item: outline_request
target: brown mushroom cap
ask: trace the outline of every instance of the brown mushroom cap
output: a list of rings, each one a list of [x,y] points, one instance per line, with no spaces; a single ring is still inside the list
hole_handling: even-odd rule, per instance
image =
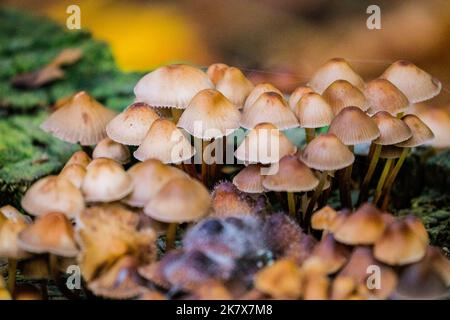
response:
[[[90,202],[108,202],[122,199],[131,192],[133,187],[131,179],[125,171],[122,166],[113,160],[105,158],[94,159],[88,166],[85,178],[82,185],[82,190],[86,200]]]
[[[188,106],[179,119],[177,126],[184,129],[195,137],[207,140],[218,138],[231,134],[235,130],[239,128],[239,122],[241,115],[239,111],[234,104],[229,101],[223,94],[216,90],[212,89],[207,89],[199,92],[191,101]],[[201,126],[196,128],[196,123]]]
[[[145,137],[147,132],[154,121],[159,118],[158,114],[148,105],[142,102],[136,102],[127,107],[124,111],[119,114],[108,123],[106,130],[109,138],[121,144],[128,145],[140,145]]]
[[[410,129],[413,135],[407,140],[396,144],[396,146],[403,147],[416,147],[424,144],[428,142],[434,138],[434,135],[430,128],[419,118],[416,116],[411,114],[407,114],[402,119],[407,125]]]
[[[252,129],[251,129],[235,152],[235,157],[239,160],[249,163],[259,163],[266,164],[278,162],[283,156],[295,154],[297,150],[296,146],[277,128],[272,123],[262,123],[257,125]]]
[[[72,218],[78,215],[84,208],[84,199],[79,189],[66,179],[55,176],[47,176],[36,181],[26,192],[21,201],[21,205],[30,215],[39,216],[53,211],[62,212],[68,217]]]
[[[327,171],[338,170],[347,167],[353,163],[355,158],[353,154],[334,134],[329,133],[327,134],[323,134],[315,138],[308,144],[300,155],[300,159],[309,167],[321,171]]]
[[[221,218],[225,217],[253,215],[260,212],[264,208],[258,198],[256,199],[238,190],[239,189],[227,180],[216,185],[212,193],[212,207],[213,211],[210,216]]]
[[[404,93],[411,103],[415,103],[427,100],[439,94],[442,86],[440,81],[410,62],[402,60],[398,60],[389,66],[380,77],[388,80],[392,83]]]
[[[34,253],[51,253],[59,256],[68,257],[73,257],[77,255],[78,249],[75,240],[73,227],[71,223],[63,213],[55,212],[51,212],[39,217],[34,224],[29,226],[20,233],[18,238],[19,246],[25,250]]]
[[[365,113],[360,109],[356,107],[346,107],[334,118],[330,125],[328,132],[334,134],[346,145],[354,145],[369,142],[379,137],[380,136],[380,132],[376,123]]]
[[[134,207],[144,207],[149,201],[166,183],[172,179],[177,178],[187,177],[187,174],[180,170],[174,167],[166,165],[155,159],[149,159],[144,162],[138,163],[132,166],[127,172],[131,178],[133,187],[133,191],[125,198],[122,201]]]
[[[326,88],[322,95],[324,99],[330,106],[334,114],[336,115],[343,109],[350,106],[355,106],[359,108],[364,111],[368,110],[368,105],[366,99],[364,95],[358,88],[354,86],[349,82],[345,80],[336,80]]]
[[[450,109],[441,108],[422,104],[418,104],[411,107],[411,112],[417,116],[430,128],[434,135],[434,139],[425,144],[433,146],[437,148],[450,148]]]
[[[191,66],[180,64],[175,65],[170,65],[161,67],[147,74],[139,80],[134,89],[136,97],[136,101],[144,102],[153,107],[170,107],[180,109],[185,109],[194,96],[201,90],[213,88],[213,84],[205,73],[199,69]]]
[[[263,180],[264,176],[261,175],[261,166],[257,164],[251,164],[240,171],[233,179],[233,183],[237,188],[239,190],[243,192],[250,193],[261,193],[265,191],[263,184]]]
[[[383,145],[380,154],[380,158],[383,159],[396,159],[400,157],[403,152],[403,148],[395,146],[396,145]]]
[[[299,121],[301,127],[308,128],[317,128],[326,126],[330,124],[334,117],[333,111],[330,106],[319,94],[315,93],[306,93],[293,108],[293,112]]]
[[[385,111],[380,111],[375,114],[372,118],[378,126],[380,133],[379,137],[372,142],[376,144],[387,145],[392,145],[409,139],[412,135],[411,129],[407,126],[405,122],[398,118],[393,116],[389,113]]]
[[[211,198],[206,188],[201,183],[196,180],[188,178],[177,178],[171,180],[162,187],[150,200],[144,209],[145,213],[156,220],[169,223],[176,223],[196,221],[208,214],[211,206]]]
[[[322,274],[317,275],[314,274],[310,275],[305,275],[303,285],[303,300],[327,300],[329,297],[330,281],[327,276]]]
[[[92,145],[96,144],[101,140],[106,137],[106,126],[115,115],[115,112],[105,107],[85,92],[81,91],[70,98],[63,106],[59,108],[53,113],[42,123],[41,127],[44,131],[49,132],[61,140],[73,143],[79,143],[82,145]]]
[[[21,249],[18,244],[17,238],[19,233],[23,230],[29,225],[31,221],[28,216],[23,215],[16,209],[9,205],[7,205],[0,208],[0,257],[16,260],[26,258],[28,255],[28,253]]]
[[[86,170],[83,166],[76,164],[70,164],[65,166],[59,174],[58,176],[62,178],[64,178],[71,182],[74,186],[80,189],[83,181],[86,174]]]
[[[246,99],[254,87],[250,80],[248,80],[242,72],[238,68],[230,67],[225,70],[223,77],[218,81],[216,85],[216,89],[222,93],[225,97],[239,109],[243,108]]]
[[[296,155],[290,155],[282,158],[279,163],[271,165],[278,168],[278,171],[274,174],[264,176],[262,184],[268,190],[274,191],[297,192],[303,192],[313,190],[318,185],[319,181],[314,174],[311,169],[298,159]]]
[[[349,250],[343,245],[335,241],[334,237],[330,234],[326,234],[322,239],[315,247],[312,253],[312,257],[315,257],[321,260],[325,267],[325,272],[329,274],[335,273],[337,271],[346,263],[349,255]]]
[[[93,151],[92,155],[94,159],[99,158],[108,158],[113,160],[121,164],[125,164],[129,162],[131,157],[129,149],[126,146],[114,141],[109,138],[105,138],[98,143]]]
[[[334,209],[327,205],[314,213],[311,219],[311,225],[313,229],[318,230],[329,230],[331,225],[333,221],[336,217],[337,213]]]
[[[337,80],[345,80],[349,82],[354,86],[363,91],[364,86],[364,82],[362,78],[353,70],[346,60],[339,58],[331,59],[319,68],[311,78],[308,84],[312,89],[320,94],[332,83]]]
[[[409,101],[407,97],[393,84],[389,81],[385,79],[375,79],[367,83],[364,93],[367,100],[367,104],[369,108],[368,112],[371,114],[381,111],[387,112],[395,116],[399,113],[405,111],[409,106]]]
[[[218,85],[217,84],[222,77],[223,77],[226,70],[229,66],[223,63],[214,63],[209,66],[206,73],[214,85]]]
[[[289,99],[288,103],[291,110],[294,110],[294,108],[304,95],[308,93],[312,93],[315,91],[310,88],[306,86],[301,86],[299,87],[298,87],[293,91],[289,97]]]
[[[244,111],[248,108],[252,106],[261,95],[262,94],[268,92],[272,92],[277,93],[281,96],[283,96],[282,92],[277,88],[271,84],[269,83],[261,83],[257,85],[256,85],[250,93],[247,98],[244,105]]]
[[[70,166],[68,165],[76,164],[86,168],[88,165],[92,160],[90,156],[85,152],[80,150],[81,151],[76,151],[69,159],[66,163],[65,166]]]
[[[188,139],[184,135],[181,130],[177,128],[175,124],[169,120],[165,119],[157,119],[152,125],[141,145],[139,147],[133,154],[136,159],[143,161],[150,159],[157,159],[164,163],[178,163],[191,158],[195,155],[195,150],[191,145]]]
[[[269,122],[273,124],[281,130],[298,127],[299,125],[294,113],[290,109],[282,96],[275,92],[265,92],[260,95],[254,104],[244,110],[240,123],[241,127],[248,129],[254,128],[257,124],[262,123]]]

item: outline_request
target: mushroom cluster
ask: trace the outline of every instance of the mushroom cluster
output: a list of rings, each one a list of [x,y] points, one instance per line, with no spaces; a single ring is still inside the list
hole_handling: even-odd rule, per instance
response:
[[[298,87],[288,98],[271,83],[253,84],[239,68],[217,63],[205,70],[182,64],[161,67],[145,75],[134,87],[135,102],[117,115],[85,92],[80,92],[64,100],[42,125],[42,129],[67,142],[80,144],[82,150],[73,154],[59,173],[39,179],[27,190],[20,203],[27,216],[10,206],[0,208],[0,257],[8,259],[9,273],[6,285],[0,277],[0,295],[7,297],[20,298],[20,288],[14,289],[17,269],[25,278],[43,281],[38,297],[45,297],[46,280],[52,277],[67,298],[80,298],[79,289],[83,288],[86,294],[115,299],[161,299],[181,297],[195,299],[269,298],[282,299],[442,297],[450,284],[449,263],[437,249],[429,246],[427,232],[416,218],[397,219],[387,212],[390,190],[410,149],[430,142],[435,136],[426,123],[438,130],[447,124],[436,124],[436,116],[421,119],[421,109],[410,108],[410,104],[424,101],[438,94],[441,88],[440,82],[413,64],[405,61],[395,62],[378,78],[366,83],[344,59],[332,59],[316,71],[306,86]],[[370,144],[367,172],[359,184],[359,198],[351,197],[358,182],[352,178],[352,167],[355,160],[354,145]],[[341,199],[341,212],[326,206],[335,178],[338,182]],[[372,197],[370,186],[379,159],[387,159]],[[79,270],[80,277],[70,290],[64,281],[65,276]],[[381,272],[373,287],[367,283],[369,266]],[[439,131],[439,146],[445,145],[447,136]],[[304,133],[306,144],[290,137]],[[23,296],[36,297],[36,290],[31,290]],[[237,131],[246,132],[240,140]],[[356,202],[360,207],[353,212]]]

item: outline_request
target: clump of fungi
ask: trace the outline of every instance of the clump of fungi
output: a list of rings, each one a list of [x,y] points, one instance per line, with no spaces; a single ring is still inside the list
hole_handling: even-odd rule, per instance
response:
[[[82,276],[82,288],[88,297],[93,295],[113,299],[380,299],[441,298],[447,296],[450,283],[450,263],[438,248],[430,246],[428,234],[420,220],[412,215],[400,219],[388,212],[390,190],[409,152],[420,145],[434,143],[437,148],[448,148],[450,115],[446,111],[412,103],[420,103],[437,95],[441,88],[440,82],[412,63],[400,61],[394,63],[378,78],[366,83],[344,59],[335,58],[320,67],[307,84],[298,87],[288,98],[271,83],[253,84],[239,68],[217,62],[205,71],[188,65],[166,65],[145,75],[134,87],[136,101],[117,115],[83,91],[67,99],[42,125],[42,129],[67,142],[80,144],[82,149],[73,154],[59,173],[39,179],[25,192],[21,204],[27,216],[10,206],[0,207],[0,257],[8,259],[9,273],[6,283],[0,276],[0,298],[39,299],[46,296],[46,280],[52,277],[67,298],[80,298],[79,292],[67,288],[62,281],[71,266],[78,266]],[[354,145],[370,144],[365,175],[359,184],[351,174],[355,162]],[[334,208],[327,205],[328,197],[337,177],[342,207]],[[42,281],[41,289],[14,284],[16,272],[21,272],[25,278]],[[383,160],[384,166],[374,192],[371,188],[377,165]],[[291,140],[288,131],[305,134],[306,143]],[[158,108],[170,108],[172,117],[163,117]],[[245,128],[245,138],[238,140],[234,133]]]

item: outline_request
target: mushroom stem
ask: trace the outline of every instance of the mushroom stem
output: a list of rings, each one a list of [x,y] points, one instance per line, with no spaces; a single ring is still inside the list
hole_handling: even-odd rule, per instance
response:
[[[361,185],[360,189],[360,193],[358,199],[358,205],[367,200],[368,192],[368,188],[376,168],[380,155],[382,147],[381,145],[377,144],[372,144],[374,147],[373,152],[370,159],[370,163],[366,174]]]
[[[351,165],[345,168],[340,171],[340,194],[341,204],[344,208],[348,208],[351,209],[352,207],[351,190],[351,179],[353,164],[351,164]],[[353,151],[354,147],[353,146],[349,146],[350,151],[354,152]]]
[[[53,254],[49,254],[49,259],[50,271],[55,282],[57,286],[60,291],[67,299],[72,300],[78,300],[81,298],[80,297],[69,289],[68,288],[60,275],[60,273],[58,269],[58,258],[57,256]]]
[[[319,206],[322,207],[326,205],[332,189],[332,180],[330,180],[330,187],[322,192],[322,193],[319,200]]]
[[[182,114],[184,110],[183,109],[173,108],[171,110],[172,118],[174,123],[177,124],[178,121]]]
[[[296,206],[295,196],[293,192],[287,192],[287,196],[289,212],[293,219],[294,218],[295,220]]]
[[[43,279],[39,281],[41,290],[42,298],[44,300],[48,300],[48,295],[47,284],[48,280],[47,279]]]
[[[314,139],[315,135],[315,128],[305,128],[306,136],[306,142],[308,143]]]
[[[402,153],[400,157],[397,161],[392,171],[386,181],[386,182],[383,187],[380,197],[387,197],[398,174],[410,150],[411,149],[406,147],[402,149]]]
[[[175,241],[177,228],[178,224],[176,223],[170,223],[166,234],[166,252],[167,252],[175,248]]]
[[[183,162],[182,164],[183,170],[184,171],[189,174],[192,178],[198,179],[197,170],[196,172],[195,165],[192,163],[187,163]]]
[[[391,167],[393,160],[394,159],[387,159],[381,175],[377,185],[374,197],[372,202],[376,205],[378,201],[380,198],[383,186],[385,182]]]
[[[320,176],[320,178],[319,183],[314,192],[310,200],[306,211],[305,216],[304,226],[306,230],[309,230],[310,228],[311,219],[315,204],[320,195],[325,184],[326,180],[328,174],[327,171],[323,171]]]
[[[302,212],[301,219],[301,223],[303,224],[305,218],[307,207],[308,201],[308,197],[307,192],[304,192],[301,198],[301,208]]]
[[[209,144],[211,142],[207,140],[203,140],[202,143],[202,158],[201,171],[202,181],[206,187],[207,185],[208,187],[208,166],[205,161],[205,150]]]
[[[17,261],[14,259],[9,259],[8,262],[8,282],[7,280],[8,291],[9,291],[11,295],[13,295],[15,288],[16,277],[17,265]]]

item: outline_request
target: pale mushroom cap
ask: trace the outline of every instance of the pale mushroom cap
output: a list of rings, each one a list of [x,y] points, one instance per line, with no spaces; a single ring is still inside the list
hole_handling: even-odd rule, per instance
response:
[[[136,102],[129,106],[122,112],[109,122],[106,128],[106,131],[109,138],[121,144],[128,145],[140,145],[153,122],[159,118],[158,114],[147,104],[140,102]]]
[[[243,108],[246,99],[250,93],[253,89],[253,85],[238,68],[232,67],[228,67],[225,71],[223,76],[216,85],[216,89],[219,91],[239,109]]]
[[[334,118],[330,125],[328,132],[334,134],[346,145],[353,145],[370,142],[380,136],[380,132],[376,123],[365,113],[360,109],[356,107],[346,107]]]
[[[383,159],[396,159],[400,157],[403,151],[403,148],[395,146],[396,145],[383,145],[380,154],[380,158]]]
[[[358,88],[354,86],[349,82],[345,80],[336,80],[326,88],[322,95],[325,100],[330,106],[336,116],[342,109],[351,106],[355,106],[359,108],[364,111],[368,110],[368,105],[366,99],[364,95]]]
[[[229,66],[223,63],[214,63],[209,66],[206,73],[214,85],[218,85],[217,84],[222,77],[223,77],[226,70]]]
[[[373,205],[366,203],[360,207],[352,214],[348,215],[345,219],[333,232],[336,240],[342,243],[350,245],[368,245],[372,244],[380,238],[385,228],[385,222],[380,211]]]
[[[306,86],[301,86],[299,87],[298,87],[293,91],[289,97],[289,99],[288,103],[291,110],[294,110],[294,108],[304,95],[308,93],[312,93],[315,91],[310,88]]]
[[[108,158],[113,160],[121,164],[125,164],[129,162],[131,157],[129,149],[126,146],[114,141],[109,138],[105,138],[98,143],[93,151],[92,155],[94,159],[101,158]]]
[[[263,184],[263,178],[264,178],[261,174],[261,166],[256,164],[251,164],[240,171],[233,179],[233,183],[237,188],[239,190],[243,192],[250,193],[261,193],[265,191]]]
[[[76,164],[86,168],[88,165],[92,160],[90,156],[85,152],[80,150],[81,151],[76,151],[69,159],[66,163],[65,166],[68,166],[72,164]]]
[[[328,61],[318,69],[315,73],[311,78],[308,84],[312,89],[320,94],[332,83],[337,80],[345,80],[349,82],[354,86],[363,91],[364,86],[364,82],[362,78],[353,70],[346,60],[339,58],[335,58]]]
[[[86,200],[90,202],[108,202],[122,199],[132,191],[133,185],[130,176],[125,171],[122,166],[113,160],[105,158],[94,159],[88,166],[85,178],[82,185],[82,190]]]
[[[430,128],[434,135],[434,139],[425,144],[433,146],[437,148],[450,148],[450,109],[440,108],[419,104],[413,106],[411,112],[416,115]]]
[[[379,137],[372,142],[376,144],[387,145],[392,145],[409,139],[412,135],[411,129],[407,126],[405,122],[398,118],[385,111],[380,111],[375,114],[372,118],[375,122],[379,129],[380,133]]]
[[[278,170],[275,174],[264,176],[263,185],[267,190],[289,192],[303,192],[313,190],[318,185],[319,181],[314,174],[311,169],[298,159],[296,155],[290,155],[282,158],[279,163],[271,165],[278,168]]]
[[[388,112],[394,116],[401,112],[405,111],[409,106],[409,101],[407,97],[393,84],[389,81],[385,79],[375,79],[367,83],[364,93],[367,100],[367,104],[369,108],[368,112],[371,114],[377,113],[379,111],[384,111]]]
[[[171,180],[162,187],[151,199],[144,209],[145,213],[156,220],[168,223],[177,223],[197,221],[208,214],[211,206],[211,199],[207,189],[199,182],[193,179],[187,178],[177,178]]]
[[[252,106],[260,96],[262,94],[268,92],[273,92],[277,93],[281,96],[283,96],[282,92],[277,88],[273,85],[269,83],[261,83],[257,85],[256,85],[250,93],[246,99],[244,106],[244,111],[248,108]]]
[[[184,135],[181,130],[177,128],[175,124],[169,120],[165,119],[158,119],[153,123],[141,145],[139,147],[134,153],[134,157],[140,161],[144,161],[150,159],[157,159],[164,163],[178,163],[191,158],[195,155],[195,150],[191,145],[188,139]]]
[[[415,103],[428,100],[439,94],[442,86],[440,81],[410,62],[402,60],[398,60],[389,66],[380,77],[388,80],[403,92],[411,103]]]
[[[29,217],[22,214],[16,209],[9,205],[7,205],[0,208],[0,257],[5,258],[19,260],[27,257],[28,253],[21,249],[18,244],[17,239],[19,233],[23,230],[30,224],[31,220]]]
[[[386,229],[381,238],[376,241],[374,248],[374,255],[378,260],[391,265],[403,265],[416,262],[420,260],[425,256],[428,244],[423,237],[424,236],[420,234],[404,220],[399,220],[391,223]]]
[[[66,179],[71,182],[74,186],[80,189],[83,181],[86,174],[86,170],[83,166],[76,164],[70,164],[65,166],[59,174],[58,176]]]
[[[400,147],[416,147],[424,144],[430,141],[434,138],[434,134],[431,130],[421,119],[414,115],[408,114],[403,117],[402,119],[407,125],[410,129],[412,133],[412,137],[407,140],[397,144],[396,145]]]
[[[174,167],[166,165],[155,159],[149,159],[144,162],[138,163],[132,166],[127,172],[131,178],[133,187],[133,191],[124,199],[122,201],[134,207],[144,207],[149,201],[166,183],[172,179],[186,177],[188,176],[182,171]]]
[[[259,163],[266,164],[278,162],[283,156],[295,154],[297,150],[296,146],[281,132],[271,123],[262,123],[252,128],[237,149],[234,156],[239,160],[251,163]]]
[[[115,115],[115,112],[105,107],[90,96],[86,92],[82,91],[72,97],[61,107],[53,113],[41,124],[41,128],[45,131],[51,133],[59,139],[72,143],[79,143],[82,145],[92,145],[96,144],[101,140],[106,137],[106,126]]]
[[[230,134],[235,130],[239,128],[239,122],[241,115],[236,106],[231,102],[219,91],[212,89],[207,89],[199,92],[191,101],[188,106],[179,119],[177,126],[184,129],[195,137],[207,140],[219,138]]]
[[[71,223],[63,213],[55,212],[51,212],[39,217],[35,222],[20,233],[18,239],[20,247],[27,251],[35,253],[50,253],[65,257],[73,257],[77,255],[78,251],[75,240],[74,231]]]
[[[308,144],[300,155],[300,159],[309,167],[317,170],[324,171],[338,170],[346,167],[352,164],[355,158],[352,152],[333,134],[323,134],[313,139],[309,144]]]
[[[329,125],[332,121],[334,117],[333,111],[330,106],[319,94],[315,93],[306,93],[293,108],[293,112],[299,121],[301,127],[308,128],[318,128],[323,127]]]
[[[282,96],[275,92],[266,92],[261,94],[255,102],[249,107],[245,109],[240,120],[241,127],[248,129],[254,128],[257,124],[261,123],[270,122],[278,128],[282,130],[298,127],[299,125],[297,120],[294,114],[291,110]]]
[[[57,211],[62,212],[69,218],[73,218],[79,214],[85,207],[82,193],[69,180],[55,176],[48,176],[38,180],[30,187],[22,198],[21,205],[29,214],[36,216],[40,216],[49,212]]]
[[[179,64],[161,67],[147,74],[139,80],[134,89],[136,97],[136,101],[144,102],[154,107],[169,107],[181,109],[185,109],[193,97],[201,90],[206,89],[213,88],[213,84],[205,73],[199,69],[187,65]]]

